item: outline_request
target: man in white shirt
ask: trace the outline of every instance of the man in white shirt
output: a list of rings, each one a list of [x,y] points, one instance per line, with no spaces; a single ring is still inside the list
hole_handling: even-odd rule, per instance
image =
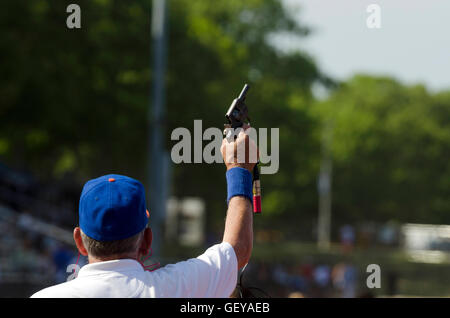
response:
[[[43,289],[31,296],[44,298],[57,297],[229,297],[236,286],[238,270],[247,264],[251,254],[253,237],[252,186],[252,170],[256,162],[250,162],[250,151],[257,151],[256,146],[243,130],[234,141],[223,140],[221,149],[227,169],[228,208],[223,239],[222,243],[211,247],[198,257],[174,264],[168,265],[153,271],[147,271],[139,260],[150,252],[152,239],[151,229],[147,226],[149,214],[146,208],[144,189],[139,181],[125,176],[117,175],[107,175],[86,182],[80,197],[79,214],[79,226],[74,229],[74,239],[80,254],[87,256],[89,263],[81,268],[76,279]],[[237,162],[237,149],[245,149],[245,163]]]

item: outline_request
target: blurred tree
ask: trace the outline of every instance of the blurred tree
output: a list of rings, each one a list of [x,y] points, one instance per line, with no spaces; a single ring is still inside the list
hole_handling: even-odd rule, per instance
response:
[[[250,1],[218,1],[214,2],[179,0],[170,2],[170,29],[168,91],[168,132],[177,127],[193,127],[193,119],[203,119],[203,127],[223,127],[225,113],[231,102],[241,90],[245,81],[251,85],[247,100],[253,127],[280,128],[280,169],[276,175],[262,175],[264,218],[257,219],[259,229],[264,226],[284,228],[289,227],[298,236],[301,228],[308,229],[305,236],[311,236],[311,216],[316,214],[315,176],[319,147],[313,130],[318,121],[309,113],[313,100],[311,92],[312,85],[319,81],[327,84],[327,78],[321,74],[310,57],[303,52],[282,53],[268,41],[270,35],[277,32],[288,32],[301,38],[308,34],[308,30],[291,17],[279,1],[254,0]],[[182,164],[175,168],[173,190],[176,195],[200,195],[208,200],[209,210],[220,229],[224,215],[225,205],[225,193],[224,165]]]
[[[359,75],[344,83],[318,109],[322,119],[332,120],[334,124],[333,143],[333,217],[335,221],[347,222],[369,220],[384,221],[393,219],[405,222],[450,223],[450,161],[450,97],[449,93],[431,94],[422,85],[406,86],[390,78]]]
[[[3,160],[32,170],[43,179],[50,180],[70,176],[79,182],[109,172],[129,174],[145,182],[145,172],[147,168],[147,122],[151,76],[150,39],[151,1],[115,1],[111,0],[77,1],[81,8],[81,29],[67,29],[66,22],[68,1],[36,0],[32,1],[2,1],[0,15],[4,25],[0,31],[3,40],[0,44],[1,63],[0,155]],[[281,53],[267,40],[275,32],[288,32],[302,37],[308,34],[308,29],[298,24],[277,0],[227,1],[203,1],[171,0],[169,4],[169,55],[168,59],[166,141],[168,149],[175,143],[170,140],[170,131],[178,126],[192,127],[194,119],[203,119],[203,127],[223,127],[224,113],[246,81],[253,85],[248,100],[254,127],[280,127],[280,169],[277,175],[263,176],[265,222],[272,225],[275,220],[298,227],[300,215],[315,215],[315,158],[319,151],[312,131],[317,121],[311,116],[309,108],[312,101],[311,88],[316,81],[325,80],[309,56],[301,52]],[[221,224],[225,210],[225,193],[224,166],[217,164],[209,165],[182,164],[174,167],[172,193],[178,196],[200,196],[206,199],[210,212],[210,225]]]
[[[317,177],[320,159],[321,124],[332,119],[334,124],[333,222],[394,219],[417,222],[448,222],[450,176],[449,155],[449,93],[431,94],[422,86],[405,86],[391,79],[359,76],[341,85],[326,102],[316,103],[311,88],[319,82],[327,86],[332,82],[322,74],[310,56],[303,52],[282,52],[274,46],[270,36],[278,32],[294,34],[300,40],[309,33],[277,0],[206,1],[171,0],[169,6],[169,39],[167,85],[167,114],[165,122],[166,145],[169,151],[175,141],[170,141],[170,132],[177,127],[193,128],[194,119],[203,119],[203,128],[223,126],[225,112],[246,81],[252,85],[248,98],[253,127],[280,128],[280,168],[276,175],[262,175],[263,195],[263,217],[256,217],[256,227],[281,229],[286,237],[310,238],[317,215]],[[66,8],[70,1],[34,0],[1,1],[0,82],[0,159],[12,165],[31,170],[43,180],[71,179],[80,184],[90,178],[110,172],[127,174],[145,182],[147,163],[148,122],[150,85],[152,81],[150,35],[151,1],[85,0],[77,1],[81,8],[81,29],[67,29],[66,24]],[[219,164],[173,164],[172,194],[179,196],[201,196],[207,201],[208,227],[220,231],[226,208],[224,166]]]
[[[0,144],[0,155],[17,166],[29,168],[44,179],[61,178],[70,172],[78,181],[109,171],[127,171],[137,174],[136,166],[145,166],[146,118],[150,80],[149,14],[150,6],[149,1],[135,1],[131,3],[103,0],[77,2],[81,8],[81,29],[67,29],[66,24],[68,1],[37,0],[32,2],[26,1],[2,1],[0,13],[2,22],[0,47],[2,63],[0,67],[2,75],[0,89],[1,101]]]

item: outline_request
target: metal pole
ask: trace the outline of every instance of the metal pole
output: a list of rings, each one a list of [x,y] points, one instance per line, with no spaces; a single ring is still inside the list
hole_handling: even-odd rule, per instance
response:
[[[149,187],[147,191],[149,200],[150,224],[153,234],[152,250],[154,256],[159,257],[162,238],[161,228],[165,216],[166,200],[167,192],[165,188],[167,187],[167,156],[163,146],[164,115],[165,93],[166,47],[166,0],[153,0],[152,11],[152,22],[151,29],[153,49],[153,79],[152,96],[150,105],[149,116],[150,166],[148,170],[148,181]]]
[[[318,247],[324,250],[328,250],[330,246],[331,218],[331,206],[332,202],[331,197],[332,163],[331,154],[331,147],[333,128],[333,124],[329,121],[325,126],[322,144],[322,158],[319,176],[318,179],[319,206],[318,227]]]

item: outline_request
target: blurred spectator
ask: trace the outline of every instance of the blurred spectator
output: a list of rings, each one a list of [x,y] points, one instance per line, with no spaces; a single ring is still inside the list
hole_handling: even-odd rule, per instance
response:
[[[353,249],[353,248],[355,241],[355,233],[354,228],[350,225],[345,225],[340,228],[340,238],[342,250],[345,253],[350,253]]]
[[[383,225],[378,233],[378,239],[381,244],[391,246],[395,245],[397,241],[397,229],[395,225],[395,224],[389,222],[389,223]]]
[[[346,264],[348,265],[345,265],[344,276],[344,283],[343,288],[342,297],[347,298],[352,298],[356,297],[357,277],[357,271],[356,267],[350,264]]]
[[[313,274],[314,280],[314,282],[317,288],[315,291],[315,296],[318,297],[326,297],[326,296],[328,292],[328,288],[329,286],[331,273],[330,268],[328,265],[318,265],[314,270]]]
[[[322,287],[326,287],[330,280],[330,267],[327,265],[320,265],[316,267],[313,274],[315,283],[319,286]]]

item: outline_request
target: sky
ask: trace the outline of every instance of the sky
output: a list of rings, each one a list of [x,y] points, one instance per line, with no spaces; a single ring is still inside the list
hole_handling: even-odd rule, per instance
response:
[[[389,75],[407,84],[423,84],[432,91],[450,89],[450,0],[284,0],[285,4],[300,23],[312,28],[312,33],[307,37],[300,39],[284,36],[277,37],[277,42],[285,49],[301,49],[312,55],[324,73],[338,79],[346,79],[357,73],[368,73],[376,75]],[[380,8],[381,28],[367,28],[366,20],[371,15],[366,11],[369,4],[378,4]]]

